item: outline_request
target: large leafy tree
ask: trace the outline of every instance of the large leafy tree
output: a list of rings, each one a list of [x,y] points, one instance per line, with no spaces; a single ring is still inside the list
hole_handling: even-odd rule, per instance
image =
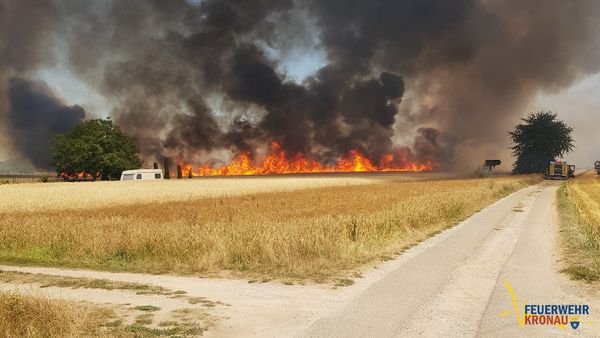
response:
[[[63,173],[70,176],[80,173],[87,173],[95,178],[98,173],[103,180],[120,177],[122,170],[139,168],[142,164],[138,154],[138,150],[134,140],[125,133],[109,119],[94,119],[80,123],[71,131],[67,133],[54,135],[52,143],[52,151],[53,165],[59,174]]]
[[[513,165],[513,173],[535,173],[544,171],[549,161],[554,160],[561,157],[574,149],[574,142],[571,136],[573,129],[564,122],[558,119],[557,114],[549,111],[542,111],[535,113],[531,113],[527,117],[522,119],[522,123],[517,125],[513,131],[509,133],[512,139],[513,145],[511,148],[516,159]]]

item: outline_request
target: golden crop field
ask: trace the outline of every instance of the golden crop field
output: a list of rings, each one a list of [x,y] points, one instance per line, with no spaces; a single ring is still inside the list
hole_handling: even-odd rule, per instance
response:
[[[568,256],[571,266],[566,269],[574,278],[591,281],[600,279],[600,177],[591,171],[564,184],[559,193],[559,209],[561,216],[562,225],[566,230],[567,244],[569,248]]]
[[[155,272],[195,273],[206,275],[222,275],[227,274],[273,278],[292,278],[326,280],[364,264],[387,258],[441,230],[453,225],[500,198],[539,179],[531,176],[499,177],[500,178],[403,182],[396,179],[382,180],[327,179],[284,177],[245,179],[225,179],[139,183],[114,182],[104,183],[57,184],[0,187],[0,262],[94,268],[98,269]]]
[[[20,211],[28,211],[33,212],[54,210],[59,211],[103,208],[118,205],[133,205],[143,203],[180,202],[204,198],[234,196],[277,191],[291,191],[300,189],[347,185],[374,184],[378,179],[363,176],[353,177],[301,177],[297,176],[289,177],[272,176],[274,177],[255,177],[194,179],[153,181],[71,182],[66,182],[46,184],[25,184],[0,186],[0,213]]]

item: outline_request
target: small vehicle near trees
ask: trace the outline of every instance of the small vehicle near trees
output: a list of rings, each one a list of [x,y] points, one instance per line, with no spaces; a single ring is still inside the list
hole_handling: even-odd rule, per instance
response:
[[[162,170],[158,169],[137,169],[133,170],[129,170],[123,171],[121,177],[120,181],[137,180],[163,180],[163,175]]]

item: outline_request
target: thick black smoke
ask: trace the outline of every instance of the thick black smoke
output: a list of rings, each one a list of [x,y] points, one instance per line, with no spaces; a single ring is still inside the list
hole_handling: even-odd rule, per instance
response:
[[[326,1],[272,0],[216,0],[46,1],[40,10],[37,2],[0,0],[0,56],[0,81],[14,75],[27,76],[50,60],[48,44],[60,42],[61,51],[71,71],[106,97],[114,109],[112,115],[125,131],[136,137],[145,156],[166,156],[203,161],[223,152],[255,151],[275,139],[292,155],[299,151],[321,160],[333,160],[355,148],[377,161],[385,152],[408,146],[417,160],[439,162],[447,166],[465,159],[481,160],[506,153],[506,132],[538,92],[564,89],[582,76],[598,71],[600,63],[600,28],[597,20],[600,4],[593,0],[548,0],[542,5],[537,0],[507,1],[497,0],[330,0]],[[292,51],[312,48],[325,51],[326,64],[302,82],[290,80],[280,60]],[[15,20],[20,13],[33,20]],[[6,118],[9,107],[0,110]]]
[[[372,2],[356,0],[311,1],[311,9],[318,19],[323,45],[327,51],[330,62],[343,65],[346,73],[361,74],[375,68],[384,68],[403,74],[408,80],[408,87],[414,94],[397,119],[416,125],[435,126],[444,134],[446,149],[435,150],[444,158],[464,167],[463,159],[478,163],[486,157],[503,155],[507,143],[506,131],[510,129],[532,98],[541,91],[554,91],[568,86],[583,75],[598,72],[600,63],[600,26],[595,18],[600,14],[600,3],[592,0],[560,1],[496,1],[461,0],[457,1],[415,0],[398,1],[386,0]],[[407,126],[397,126],[397,130],[406,130]],[[416,145],[422,143],[417,136]]]
[[[44,82],[33,82],[19,78],[11,78],[8,83],[8,94],[10,107],[7,117],[8,126],[7,130],[13,146],[19,153],[29,159],[35,167],[43,169],[50,169],[50,143],[53,134],[67,132],[85,118],[85,111],[79,106],[65,106],[51,91]]]
[[[275,44],[287,37],[279,35],[278,28],[290,23],[300,9],[293,1],[263,1],[254,2],[232,1],[203,1],[196,5],[184,1],[170,2],[168,6],[161,2],[115,2],[106,9],[105,25],[112,28],[111,32],[88,25],[90,12],[72,18],[71,25],[89,27],[74,33],[76,43],[84,41],[92,47],[83,49],[79,43],[72,44],[71,52],[74,68],[81,74],[95,66],[89,62],[109,49],[113,54],[126,56],[121,60],[108,62],[101,75],[95,78],[98,87],[116,103],[115,116],[124,129],[138,138],[142,151],[150,155],[166,155],[189,159],[199,152],[208,152],[220,149],[253,150],[259,145],[275,140],[292,155],[300,151],[324,160],[336,158],[352,149],[359,149],[375,159],[392,147],[391,138],[398,104],[404,92],[404,82],[400,76],[389,72],[375,73],[357,77],[332,63],[302,84],[290,81],[278,70],[276,62],[268,57],[260,43]],[[222,100],[230,111],[214,112],[209,101],[215,98]],[[119,32],[118,39],[109,39],[107,35]],[[254,115],[253,119],[245,118],[247,114]],[[132,16],[127,13],[143,13]]]
[[[47,38],[51,30],[55,29],[58,17],[54,7],[50,2],[40,2],[33,0],[14,1],[0,0],[0,147],[9,151],[11,155],[28,157],[32,162],[39,163],[44,167],[48,166],[47,156],[47,140],[40,143],[46,144],[46,150],[33,144],[47,134],[39,135],[28,131],[29,128],[36,129],[44,129],[43,124],[49,120],[43,116],[41,121],[34,120],[28,121],[23,119],[27,117],[36,118],[41,116],[36,112],[18,112],[11,110],[9,93],[22,97],[14,87],[15,86],[25,90],[26,85],[24,80],[15,80],[9,84],[9,78],[16,76],[26,76],[35,69],[46,61],[51,62],[51,54],[46,52],[52,47]],[[27,133],[34,138],[26,144],[22,143],[22,133]],[[18,125],[19,130],[13,129],[15,121]],[[42,108],[47,111],[53,108]]]

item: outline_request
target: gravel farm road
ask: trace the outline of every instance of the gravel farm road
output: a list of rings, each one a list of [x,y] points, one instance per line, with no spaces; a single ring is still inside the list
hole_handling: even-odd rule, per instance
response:
[[[600,298],[559,272],[561,268],[555,200],[559,182],[544,182],[516,192],[487,207],[456,226],[426,240],[394,259],[364,270],[362,278],[357,278],[352,286],[333,288],[329,285],[285,285],[276,282],[254,283],[238,279],[221,279],[44,268],[0,266],[0,270],[78,277],[96,278],[152,284],[175,290],[184,290],[191,296],[203,297],[231,305],[214,309],[214,314],[221,319],[205,335],[215,337],[496,337],[537,337],[562,336],[600,337]],[[525,303],[530,304],[584,304],[589,306],[590,315],[581,317],[578,329],[548,325],[519,325]],[[66,289],[54,290],[44,289],[53,297],[95,302],[111,302],[104,294]],[[156,306],[172,307],[171,300],[156,300]],[[508,290],[507,285],[512,287],[514,300]],[[15,286],[0,285],[3,289]]]
[[[559,273],[559,247],[557,241],[558,228],[556,216],[555,200],[558,183],[545,182],[517,192],[483,210],[456,227],[418,246],[402,264],[372,285],[341,309],[313,324],[303,335],[311,337],[498,337],[600,336],[600,302],[585,294],[573,283]],[[524,301],[528,304],[585,304],[590,306],[590,315],[585,318],[578,329],[550,325],[520,326],[507,287],[507,282],[512,288],[522,316]]]

